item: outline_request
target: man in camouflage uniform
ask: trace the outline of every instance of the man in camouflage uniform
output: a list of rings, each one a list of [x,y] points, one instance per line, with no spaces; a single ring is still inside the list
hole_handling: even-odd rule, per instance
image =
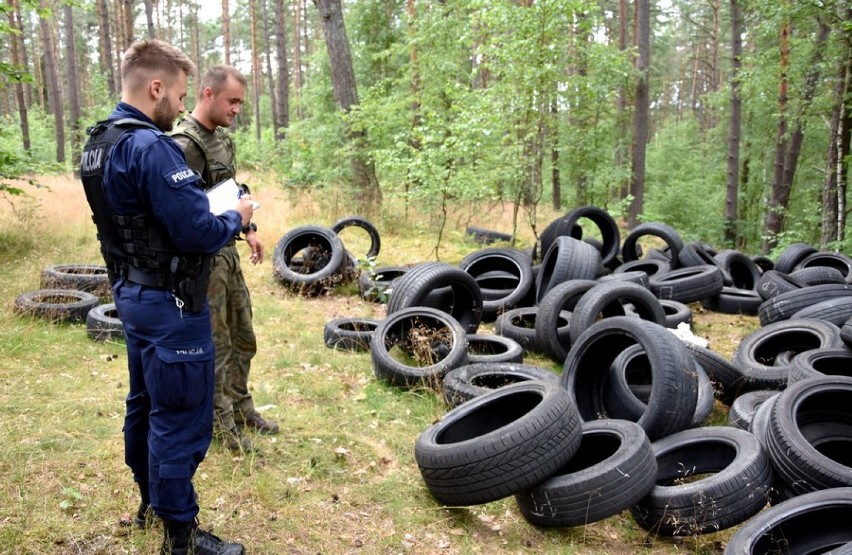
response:
[[[250,450],[254,448],[249,437],[243,434],[243,429],[250,429],[264,433],[276,433],[280,428],[275,422],[261,417],[256,410],[248,386],[250,363],[257,350],[253,328],[250,296],[241,269],[236,243],[233,239],[216,254],[212,264],[208,295],[212,321],[215,356],[214,420],[215,436],[232,450]],[[200,173],[205,190],[236,175],[236,156],[232,138],[221,128],[229,127],[240,110],[245,98],[246,78],[232,66],[219,65],[208,69],[198,85],[197,103],[192,112],[178,124],[172,135],[186,155],[188,167]],[[251,261],[254,265],[263,261],[264,249],[256,234],[256,226],[252,225],[242,230],[244,237],[251,249]]]

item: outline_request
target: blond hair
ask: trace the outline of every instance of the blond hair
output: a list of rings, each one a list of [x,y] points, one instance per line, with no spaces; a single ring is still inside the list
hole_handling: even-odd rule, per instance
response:
[[[182,72],[188,77],[196,76],[196,66],[187,55],[175,47],[161,40],[155,39],[147,39],[134,42],[125,52],[121,66],[121,71],[123,87],[129,90],[137,89],[144,86],[147,81],[158,78],[170,83]]]

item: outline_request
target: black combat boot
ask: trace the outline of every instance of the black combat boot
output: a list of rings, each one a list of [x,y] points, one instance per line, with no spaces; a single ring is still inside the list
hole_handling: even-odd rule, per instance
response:
[[[199,529],[195,521],[183,522],[164,520],[164,539],[160,555],[245,555],[245,550],[242,544],[226,542],[209,532]]]
[[[152,525],[154,514],[152,510],[148,488],[148,482],[139,482],[137,483],[140,493],[140,504],[136,514],[133,519],[133,523],[138,529],[143,529]]]

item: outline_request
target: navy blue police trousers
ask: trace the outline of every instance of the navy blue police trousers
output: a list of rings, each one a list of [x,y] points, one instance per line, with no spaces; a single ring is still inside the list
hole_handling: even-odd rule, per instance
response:
[[[129,382],[124,426],[125,460],[141,488],[147,484],[153,511],[163,519],[185,522],[193,520],[199,511],[192,478],[211,444],[213,424],[214,358],[210,314],[207,306],[198,314],[179,309],[171,292],[137,284],[120,279],[113,288],[117,312],[123,323],[128,356]]]

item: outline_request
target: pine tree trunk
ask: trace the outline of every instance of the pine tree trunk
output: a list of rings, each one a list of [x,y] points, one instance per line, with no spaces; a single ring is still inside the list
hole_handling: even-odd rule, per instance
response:
[[[28,52],[25,41],[23,39],[27,31],[23,26],[23,20],[21,12],[20,0],[12,0],[14,15],[17,29],[21,31],[21,35],[17,36],[20,65],[25,68],[30,68]],[[23,88],[27,110],[31,107],[33,103],[32,87],[30,83],[24,83]]]
[[[123,52],[126,48],[126,38],[124,35],[124,29],[122,13],[122,9],[123,3],[119,0],[113,0],[113,28],[116,34],[113,54],[114,58],[116,71],[114,72],[115,77],[116,91],[121,91],[122,85],[120,66]]]
[[[144,5],[146,17],[147,25],[147,38],[156,38],[156,30],[154,22],[153,13],[153,7],[152,0],[144,0]]]
[[[133,28],[133,17],[132,0],[124,0],[123,17],[125,44],[125,48],[129,47],[134,42],[135,38]]]
[[[283,140],[286,136],[286,131],[290,123],[289,100],[289,73],[286,52],[286,44],[287,38],[284,0],[273,0],[275,15],[276,58],[278,69],[275,81],[277,90],[275,97],[277,122],[276,140]]]
[[[650,42],[650,0],[636,0],[636,8],[637,20],[636,24],[638,53],[637,64],[639,75],[636,91],[635,110],[633,124],[632,163],[630,193],[633,197],[627,213],[627,224],[630,229],[636,226],[643,211],[644,205],[645,166],[646,147],[649,135],[649,107],[650,103],[649,86]]]
[[[255,125],[255,134],[258,145],[261,139],[260,102],[261,76],[259,56],[260,55],[257,43],[257,13],[255,0],[249,0],[250,38],[251,52],[252,81]]]
[[[623,85],[619,85],[616,103],[616,114],[618,135],[616,139],[615,157],[614,164],[617,171],[625,167],[628,159],[626,149],[629,126],[628,125],[627,108],[628,104],[627,93]],[[627,37],[628,17],[627,0],[619,0],[618,47],[620,52],[626,52],[628,44]],[[629,180],[625,179],[618,184],[618,198],[623,199],[627,197],[629,190]]]
[[[804,139],[803,112],[808,108],[815,94],[819,78],[824,49],[830,30],[828,25],[821,23],[815,42],[813,54],[809,64],[802,95],[802,101],[793,123],[793,129],[788,141],[781,132],[782,123],[779,123],[779,132],[776,144],[776,163],[764,232],[763,253],[767,253],[777,245],[777,237],[784,228],[785,218],[799,157]],[[786,76],[782,80],[784,100],[784,109],[781,117],[785,134],[787,129],[786,110]],[[789,59],[789,31],[787,32],[787,56]]]
[[[54,116],[56,139],[56,160],[60,163],[65,163],[65,141],[64,108],[60,81],[56,62],[53,37],[49,22],[44,16],[40,15],[39,19],[41,38],[44,49],[44,56],[48,90],[49,107]],[[41,14],[47,13],[44,0],[39,0],[39,9]]]
[[[276,99],[277,93],[275,85],[275,77],[272,66],[271,39],[269,19],[269,12],[267,4],[267,0],[260,0],[262,9],[264,56],[266,64],[266,69],[267,85],[272,114],[273,132],[273,137],[277,137],[279,133],[279,118],[278,111],[279,107]]]
[[[222,28],[223,38],[224,60],[225,65],[231,65],[230,51],[231,49],[231,32],[230,23],[229,0],[222,0]]]
[[[294,7],[293,42],[293,86],[294,104],[296,108],[296,116],[299,120],[303,118],[303,113],[300,100],[301,91],[303,80],[301,56],[302,48],[301,33],[303,13],[304,15],[303,6],[304,0],[295,0]]]
[[[349,43],[344,24],[341,4],[341,0],[312,0],[319,12],[330,63],[333,95],[338,107],[345,113],[349,112],[358,102],[357,90]],[[366,132],[347,129],[347,138],[352,146],[351,164],[352,178],[361,207],[366,213],[375,214],[381,203],[381,193],[375,173],[375,169],[366,152]]]
[[[559,162],[560,155],[559,148],[559,130],[558,119],[559,117],[558,104],[556,100],[551,100],[550,107],[551,117],[556,128],[553,137],[551,147],[551,199],[552,205],[555,210],[561,210],[561,180]]]
[[[25,95],[24,85],[21,79],[15,79],[13,82],[14,94],[18,110],[23,147],[26,152],[30,152],[31,148],[31,142],[29,130],[28,112]],[[10,52],[12,65],[23,69],[20,50],[22,45],[21,34],[13,34],[9,37],[10,43]],[[7,12],[10,30],[21,32],[16,18],[15,12],[20,10],[18,0],[13,0],[14,4],[13,9]]]
[[[108,0],[95,0],[98,20],[98,31],[101,71],[105,73],[105,78],[107,81],[107,87],[111,97],[116,96],[116,84],[115,80],[111,37],[110,34],[109,11]]]
[[[82,149],[81,144],[82,137],[80,131],[81,108],[78,93],[79,88],[73,14],[72,4],[64,4],[64,21],[66,40],[66,60],[68,91],[69,113],[69,124],[71,136],[72,166],[76,175],[78,174]]]
[[[738,0],[730,0],[731,18],[731,78],[730,111],[728,138],[727,173],[727,179],[725,205],[725,238],[729,247],[736,248],[738,229],[739,162],[742,102],[739,77],[741,65],[742,46],[741,33],[741,18]]]

